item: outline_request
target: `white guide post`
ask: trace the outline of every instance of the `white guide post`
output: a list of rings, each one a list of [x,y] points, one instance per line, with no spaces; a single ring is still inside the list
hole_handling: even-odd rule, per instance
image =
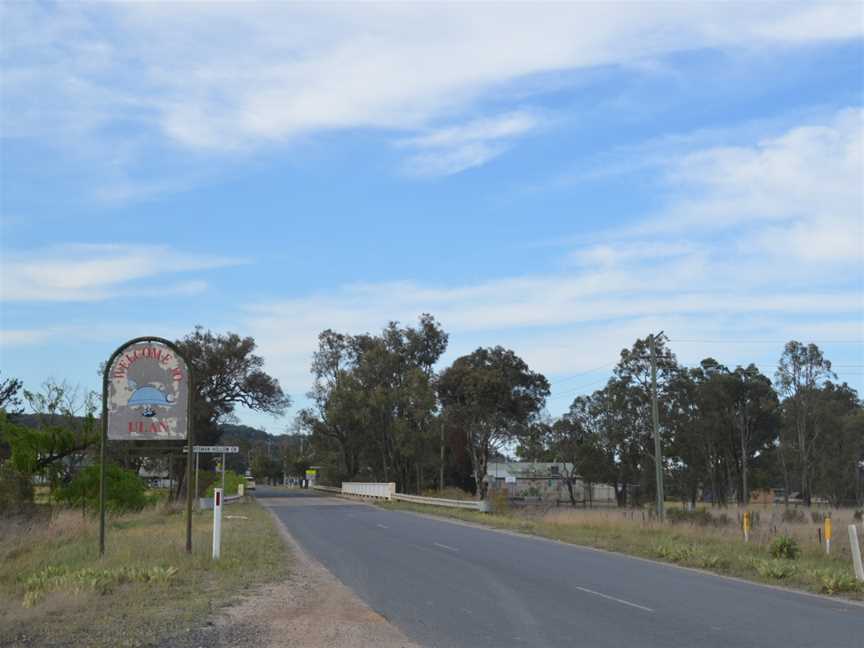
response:
[[[850,547],[852,555],[853,565],[855,576],[858,581],[864,581],[864,566],[862,566],[862,557],[858,538],[857,527],[853,524],[848,527],[850,542]]]
[[[221,551],[221,528],[223,497],[223,489],[218,488],[214,490],[214,506],[213,529],[212,558],[219,559]]]

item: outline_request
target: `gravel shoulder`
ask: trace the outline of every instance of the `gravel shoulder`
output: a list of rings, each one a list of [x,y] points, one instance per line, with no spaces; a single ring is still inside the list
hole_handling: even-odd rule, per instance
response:
[[[413,648],[418,647],[383,617],[371,609],[318,562],[306,553],[273,514],[271,507],[280,503],[278,497],[271,500],[258,500],[270,513],[292,555],[291,573],[283,582],[261,586],[250,591],[238,602],[214,615],[205,626],[170,638],[158,644],[159,648],[235,647],[241,644],[263,648]]]

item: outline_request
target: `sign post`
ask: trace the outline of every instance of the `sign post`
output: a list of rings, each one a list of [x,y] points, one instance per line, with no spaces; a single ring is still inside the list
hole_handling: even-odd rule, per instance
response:
[[[220,559],[221,549],[221,526],[223,499],[223,490],[218,488],[214,490],[214,510],[213,525],[212,548],[212,559]]]
[[[187,454],[186,473],[186,550],[191,553],[192,545],[191,523],[192,501],[192,442],[193,438],[191,408],[194,395],[189,364],[177,346],[165,339],[151,336],[133,339],[116,349],[107,361],[103,375],[102,414],[102,430],[100,448],[99,527],[99,556],[105,555],[106,506],[107,489],[106,476],[107,441],[136,442],[170,442],[185,441]]]

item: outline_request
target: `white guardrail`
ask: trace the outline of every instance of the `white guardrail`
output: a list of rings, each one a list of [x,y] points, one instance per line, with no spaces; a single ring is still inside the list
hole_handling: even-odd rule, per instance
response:
[[[343,482],[341,489],[333,487],[319,486],[312,486],[314,490],[336,493],[348,496],[403,501],[428,505],[488,512],[488,503],[484,501],[468,500],[459,500],[403,494],[395,492],[395,483],[369,483]]]
[[[411,495],[397,493],[394,498],[397,500],[436,506],[474,510],[483,512],[488,511],[486,501],[469,500],[458,500]]]

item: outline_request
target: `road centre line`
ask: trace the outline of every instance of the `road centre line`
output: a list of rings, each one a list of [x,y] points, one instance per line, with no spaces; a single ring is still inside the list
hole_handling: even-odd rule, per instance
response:
[[[598,592],[582,587],[576,586],[576,589],[594,595],[625,605],[653,613],[653,609],[628,601]]]
[[[385,525],[378,523],[376,526],[383,529],[388,529],[389,527]]]
[[[460,551],[456,548],[443,544],[437,542],[433,542],[434,545],[451,551],[457,552]]]

